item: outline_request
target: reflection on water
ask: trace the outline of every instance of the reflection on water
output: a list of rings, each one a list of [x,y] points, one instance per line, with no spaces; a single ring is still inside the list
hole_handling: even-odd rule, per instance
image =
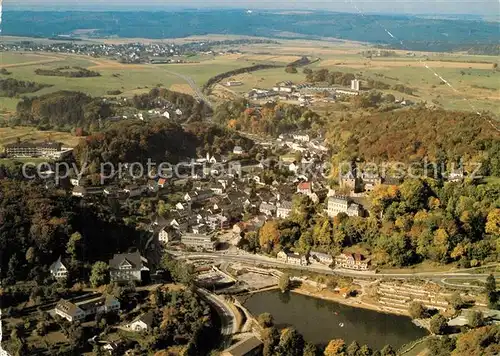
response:
[[[347,344],[355,340],[360,344],[368,344],[371,348],[380,349],[387,344],[391,344],[396,349],[406,343],[426,335],[426,330],[420,328],[413,324],[408,317],[379,313],[375,311],[352,307],[329,301],[293,293],[282,293],[277,290],[263,292],[250,295],[244,304],[252,314],[257,315],[264,312],[272,313],[277,327],[293,326],[304,336],[307,341],[318,344],[325,344],[330,340],[336,338],[343,338]]]

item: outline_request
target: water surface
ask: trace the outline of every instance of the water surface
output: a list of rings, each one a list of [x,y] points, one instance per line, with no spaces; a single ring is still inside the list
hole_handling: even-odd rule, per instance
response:
[[[251,313],[256,316],[267,311],[272,314],[278,328],[293,326],[310,342],[323,345],[332,339],[341,338],[348,344],[355,340],[360,344],[367,344],[373,349],[382,349],[386,344],[390,344],[396,349],[405,344],[426,335],[427,331],[416,326],[409,317],[387,314],[360,308],[356,308],[333,302],[294,293],[281,293],[278,289],[254,294],[245,298],[244,304]]]

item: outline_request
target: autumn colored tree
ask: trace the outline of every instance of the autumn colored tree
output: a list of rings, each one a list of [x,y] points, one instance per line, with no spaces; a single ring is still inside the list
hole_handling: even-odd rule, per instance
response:
[[[334,339],[329,342],[324,351],[324,356],[329,356],[342,355],[346,350],[346,346],[344,340],[340,339]]]
[[[259,243],[262,250],[269,252],[278,245],[279,241],[280,233],[278,227],[278,222],[274,220],[270,220],[263,225],[259,231]]]

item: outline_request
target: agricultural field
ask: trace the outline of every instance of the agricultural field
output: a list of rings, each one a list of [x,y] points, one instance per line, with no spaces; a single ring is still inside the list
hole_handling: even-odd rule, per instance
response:
[[[109,91],[120,90],[123,96],[131,97],[136,94],[146,92],[158,85],[185,93],[194,93],[185,80],[190,77],[199,88],[210,78],[220,73],[257,64],[274,64],[283,66],[296,60],[305,55],[320,60],[308,66],[312,69],[326,68],[332,71],[350,72],[363,79],[374,79],[391,85],[400,84],[416,89],[414,97],[389,90],[383,92],[415,101],[424,101],[449,109],[472,110],[476,111],[487,110],[500,115],[500,71],[494,67],[494,62],[498,67],[499,59],[493,56],[476,56],[464,54],[417,52],[395,51],[388,57],[365,58],[360,52],[374,49],[362,43],[333,40],[324,41],[280,40],[280,44],[245,44],[232,46],[242,53],[216,56],[199,54],[185,59],[193,63],[149,65],[145,64],[122,64],[110,59],[48,53],[0,53],[0,68],[4,67],[12,73],[9,77],[21,80],[28,80],[52,85],[31,95],[39,95],[61,90],[81,91],[96,96],[106,96]],[[229,79],[243,81],[243,86],[228,88],[214,87],[215,99],[228,98],[242,95],[253,88],[270,88],[278,82],[289,80],[296,83],[304,82],[305,78],[301,68],[297,74],[286,73],[284,68],[275,68],[235,76]],[[81,78],[50,77],[35,75],[35,69],[54,69],[63,66],[77,66],[100,72],[101,77]],[[0,98],[0,115],[15,111],[18,98]],[[223,36],[199,36],[180,40],[184,42],[208,39],[227,39]],[[449,87],[436,76],[433,71],[437,72],[454,87]]]
[[[52,140],[60,142],[70,147],[76,146],[82,138],[81,137],[77,137],[70,133],[53,131],[40,131],[33,127],[22,127],[18,127],[10,128],[11,127],[0,128],[0,148],[7,144],[16,142],[18,140],[32,142],[40,142],[48,140]]]
[[[391,85],[400,84],[417,89],[414,96],[407,95],[389,90],[383,92],[394,94],[398,99],[403,97],[416,101],[425,101],[449,109],[481,111],[486,110],[500,115],[500,71],[496,68],[500,61],[498,57],[492,56],[443,53],[415,52],[410,55],[405,51],[394,51],[394,56],[366,58],[360,52],[376,49],[356,43],[342,42],[338,43],[320,42],[287,41],[281,45],[269,44],[261,44],[242,46],[247,57],[252,53],[263,55],[299,56],[304,55],[321,58],[320,61],[308,66],[313,69],[325,68],[332,71],[350,72],[363,79],[374,79]],[[301,72],[294,74],[285,73],[283,69],[271,69],[233,77],[243,82],[243,86],[230,89],[238,92],[243,92],[255,87],[269,88],[278,81],[289,80],[302,83],[306,78]],[[438,78],[434,73],[438,74],[452,85],[452,89]]]

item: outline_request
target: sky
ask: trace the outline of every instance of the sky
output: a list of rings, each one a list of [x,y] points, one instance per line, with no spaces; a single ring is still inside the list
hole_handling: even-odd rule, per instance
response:
[[[186,8],[216,8],[220,7],[231,8],[266,9],[303,9],[326,10],[357,13],[356,6],[361,12],[368,13],[433,14],[455,14],[490,15],[500,13],[500,0],[183,0],[141,0],[138,5],[138,0],[3,0],[3,6],[5,10],[13,9],[60,10],[104,10],[109,9],[132,10],[163,10]]]

